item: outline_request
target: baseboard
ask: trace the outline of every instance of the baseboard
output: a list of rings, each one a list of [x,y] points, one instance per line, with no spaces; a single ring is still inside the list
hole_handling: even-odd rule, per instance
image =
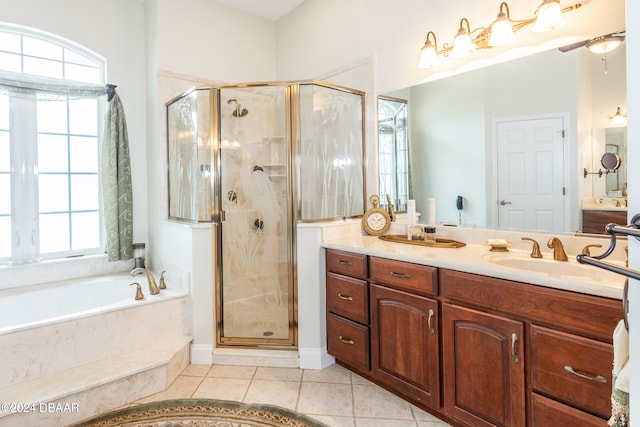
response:
[[[221,365],[259,366],[299,368],[298,351],[278,350],[248,349],[236,348],[217,348],[213,350],[213,363]]]
[[[323,369],[334,364],[335,364],[335,358],[327,353],[326,347],[318,349],[319,348],[309,348],[305,349],[301,348],[298,350],[300,361],[300,369]]]
[[[190,347],[190,363],[196,365],[213,365],[213,345],[209,345],[195,344],[192,343]]]

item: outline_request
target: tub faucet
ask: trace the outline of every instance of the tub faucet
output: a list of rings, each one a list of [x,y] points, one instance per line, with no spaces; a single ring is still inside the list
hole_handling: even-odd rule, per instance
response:
[[[150,293],[153,295],[157,295],[160,291],[157,286],[154,278],[152,274],[145,268],[134,268],[131,272],[131,276],[136,276],[141,274],[145,274],[147,278],[149,286]]]
[[[563,247],[562,243],[557,237],[553,237],[548,240],[547,247],[549,248],[553,248],[554,252],[554,260],[559,261],[569,261]]]

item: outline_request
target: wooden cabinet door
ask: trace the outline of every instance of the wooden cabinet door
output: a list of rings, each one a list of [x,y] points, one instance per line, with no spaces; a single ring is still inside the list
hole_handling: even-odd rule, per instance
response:
[[[449,304],[442,304],[444,410],[447,415],[471,426],[485,427],[496,426],[523,427],[525,423],[525,391],[524,378],[525,362],[523,358],[523,333],[524,327],[522,322]]]
[[[400,392],[436,409],[440,408],[439,349],[438,305],[437,301],[398,290],[372,284],[370,288],[370,302],[372,366],[372,375]]]

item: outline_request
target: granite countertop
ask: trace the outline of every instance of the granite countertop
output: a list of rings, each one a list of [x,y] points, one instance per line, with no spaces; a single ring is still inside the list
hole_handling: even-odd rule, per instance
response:
[[[569,259],[568,263],[573,270],[584,270],[584,275],[576,275],[544,272],[545,268],[562,269],[548,263],[563,263],[553,260],[549,253],[545,253],[540,262],[540,270],[507,267],[491,261],[498,253],[489,251],[489,246],[480,244],[469,244],[461,248],[435,248],[402,243],[385,241],[373,236],[348,236],[350,237],[325,240],[321,245],[326,248],[347,251],[386,258],[493,277],[592,295],[616,299],[621,299],[625,280],[623,276],[592,266],[578,263],[573,255],[567,252]],[[529,258],[530,250],[511,249],[506,253],[499,253],[499,257]],[[536,259],[531,259],[534,266]]]

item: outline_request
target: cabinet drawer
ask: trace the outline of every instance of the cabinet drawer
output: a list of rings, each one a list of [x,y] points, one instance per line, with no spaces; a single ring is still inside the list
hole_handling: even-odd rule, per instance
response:
[[[339,360],[364,371],[368,371],[370,366],[369,361],[370,356],[369,347],[369,328],[359,324],[335,315],[330,312],[327,317],[327,326],[328,352]]]
[[[545,397],[534,393],[532,396],[531,425],[533,427],[564,426],[597,427],[607,427],[607,421]]]
[[[367,279],[367,256],[365,255],[327,249],[326,252],[326,267],[328,271],[339,273],[362,279]]]
[[[393,287],[423,295],[434,296],[438,294],[437,268],[411,263],[374,257],[369,257],[370,281],[381,284],[393,285]]]
[[[498,311],[529,320],[533,323],[549,326],[555,329],[561,329],[606,342],[612,343],[612,334],[620,318],[620,301],[611,299],[521,283],[462,272],[440,269],[439,284],[441,294],[445,300],[461,302],[473,307]]]
[[[533,390],[544,394],[581,410],[604,418],[610,416],[611,402],[610,404],[612,374],[613,352],[612,345],[574,335],[536,326],[531,326],[531,378]]]
[[[368,306],[368,286],[366,281],[348,277],[332,273],[327,273],[327,309],[331,312],[360,323],[367,324],[369,319]]]

